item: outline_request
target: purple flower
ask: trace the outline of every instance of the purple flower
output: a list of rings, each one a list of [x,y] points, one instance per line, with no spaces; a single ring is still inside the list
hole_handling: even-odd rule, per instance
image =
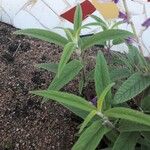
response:
[[[150,18],[147,19],[147,20],[142,23],[142,26],[148,28],[150,25]]]
[[[118,0],[112,0],[115,2],[113,3],[118,3],[120,1]]]
[[[136,40],[132,37],[127,37],[129,38],[125,39],[126,43],[130,45],[132,45],[135,41]]]
[[[124,12],[119,12],[119,17],[121,20],[122,18],[124,22],[128,22],[128,18],[127,14],[123,13]]]
[[[94,106],[97,106],[97,97],[96,97],[92,99],[91,102]]]

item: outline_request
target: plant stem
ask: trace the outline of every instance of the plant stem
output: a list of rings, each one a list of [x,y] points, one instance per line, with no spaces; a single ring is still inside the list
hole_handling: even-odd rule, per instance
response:
[[[130,14],[129,11],[126,0],[123,0],[123,4],[127,15],[129,20],[129,22],[131,26],[133,32],[137,41],[140,52],[143,54],[143,50],[141,44],[140,45],[140,40],[136,31],[135,25],[134,24],[130,18]]]
[[[86,79],[85,74],[86,76],[86,68],[84,60],[84,54],[81,53],[81,49],[78,47],[76,51],[76,53],[79,59],[83,65],[83,68],[81,74],[81,80],[82,78],[84,85],[86,81]]]

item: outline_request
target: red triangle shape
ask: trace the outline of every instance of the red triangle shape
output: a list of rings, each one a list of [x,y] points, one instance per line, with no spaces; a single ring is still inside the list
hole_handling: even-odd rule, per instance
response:
[[[80,4],[82,9],[83,15],[83,21],[85,19],[94,12],[96,11],[96,9],[93,5],[89,0],[86,0]],[[74,16],[76,8],[76,6],[74,7],[62,14],[60,16],[65,19],[73,23],[74,21]]]

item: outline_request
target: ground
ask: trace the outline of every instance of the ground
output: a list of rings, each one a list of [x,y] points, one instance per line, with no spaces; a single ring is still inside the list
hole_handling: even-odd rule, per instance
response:
[[[71,117],[72,115],[70,112],[54,102],[50,102],[42,104],[42,99],[29,94],[28,91],[38,89],[43,89],[47,87],[53,77],[52,75],[45,71],[39,70],[33,66],[38,63],[49,62],[53,62],[57,61],[63,48],[61,48],[52,44],[45,43],[37,40],[32,40],[29,38],[24,38],[24,36],[16,36],[12,34],[16,29],[6,24],[0,23],[0,138],[0,149],[15,150],[70,150],[73,143],[75,139],[74,135],[76,131],[77,122]],[[70,84],[67,88],[73,92],[75,88]]]
[[[46,89],[50,83],[54,76],[46,71],[37,69],[34,65],[38,63],[51,62],[58,62],[62,49],[61,47],[24,36],[17,36],[12,33],[17,29],[9,25],[0,22],[0,150],[66,150],[70,150],[73,144],[77,138],[75,135],[77,129],[76,129],[79,124],[80,120],[69,111],[58,104],[51,101],[46,103],[42,103],[42,98],[29,94],[29,91],[33,90],[42,89]],[[77,93],[78,89],[77,79],[73,80],[75,81],[69,83],[63,90],[73,93]],[[93,59],[93,54],[96,54],[97,48],[94,52],[89,51],[88,54],[90,56],[89,59]],[[94,95],[88,95],[87,96],[88,99],[93,97]],[[86,92],[91,94],[90,88]]]

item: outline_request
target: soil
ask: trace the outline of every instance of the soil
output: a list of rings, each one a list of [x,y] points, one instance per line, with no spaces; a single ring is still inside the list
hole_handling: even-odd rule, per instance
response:
[[[54,76],[54,75],[44,70],[41,70],[34,67],[36,63],[54,62],[58,62],[62,51],[62,48],[52,44],[38,40],[23,36],[17,36],[12,33],[17,29],[9,25],[0,22],[0,150],[70,150],[72,146],[76,139],[75,133],[76,133],[80,120],[69,111],[63,107],[56,103],[52,101],[46,103],[42,103],[42,98],[29,94],[30,90],[46,89],[50,83]],[[78,78],[68,84],[63,90],[67,91],[71,93],[77,93],[78,89]],[[95,48],[94,51],[89,50],[88,55],[92,56],[96,53],[99,48]],[[89,99],[94,97],[94,94],[92,94],[87,96]],[[87,89],[86,92],[91,94],[92,89]]]

